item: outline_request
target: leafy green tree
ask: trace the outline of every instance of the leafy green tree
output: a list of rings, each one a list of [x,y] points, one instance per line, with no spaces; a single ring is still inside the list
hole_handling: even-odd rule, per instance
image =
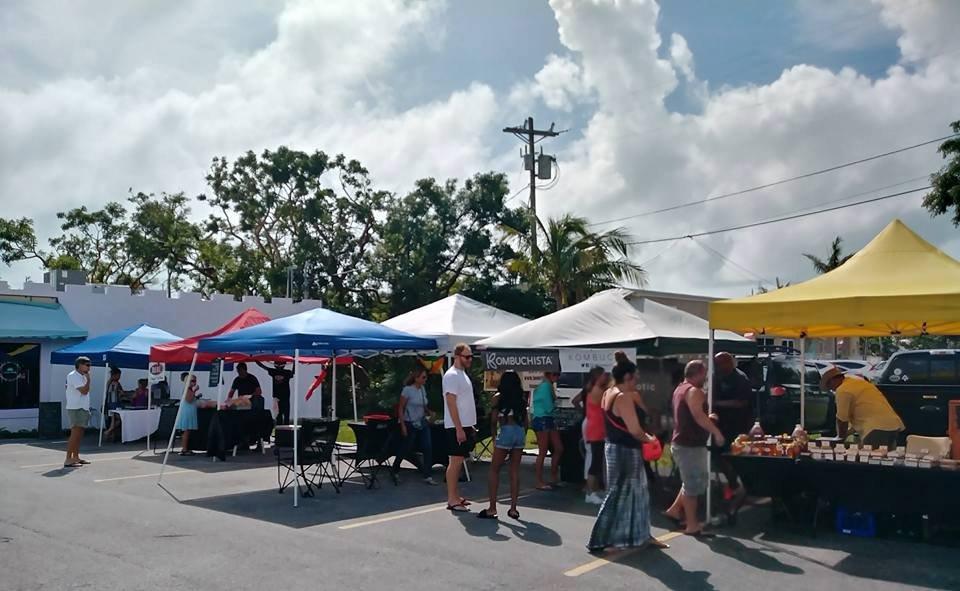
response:
[[[539,284],[553,299],[557,308],[563,308],[584,300],[594,293],[626,283],[644,286],[646,279],[646,270],[629,260],[629,235],[621,228],[600,232],[590,232],[586,218],[566,214],[558,218],[548,220],[546,226],[537,221],[545,240],[540,250],[538,263],[533,264],[527,255],[519,255],[513,259],[510,267],[533,283]],[[521,243],[526,241],[525,233],[507,228],[508,237]]]
[[[832,271],[847,262],[855,253],[844,255],[842,251],[842,240],[838,235],[831,244],[831,249],[828,258],[822,259],[812,254],[805,253],[803,256],[811,262],[814,268],[818,273],[823,274]]]
[[[925,196],[923,203],[924,207],[934,216],[942,215],[953,209],[953,215],[952,220],[955,226],[960,226],[960,136],[954,136],[941,144],[938,150],[944,159],[949,160],[939,171],[931,175],[931,181],[932,191]],[[951,123],[952,131],[956,134],[960,134],[960,120]]]
[[[386,297],[382,307],[386,317],[390,317],[416,308],[456,292],[468,289],[473,293],[491,292],[495,283],[509,292],[507,261],[516,254],[508,246],[498,242],[498,228],[504,224],[520,224],[523,216],[505,206],[508,187],[505,175],[498,173],[476,174],[461,185],[453,179],[441,184],[433,178],[418,180],[413,191],[401,198],[394,198],[389,204],[382,232],[382,240],[377,251],[377,278],[383,282]]]
[[[50,255],[40,250],[34,228],[33,220],[26,218],[8,220],[0,217],[0,261],[8,265],[16,261],[36,259],[47,267],[51,259]]]
[[[221,288],[238,293],[251,288],[267,296],[285,295],[288,269],[291,265],[300,271],[299,287],[302,294],[321,298],[329,308],[363,313],[376,295],[376,285],[369,274],[370,254],[380,232],[376,216],[388,194],[373,188],[366,169],[354,160],[348,160],[342,155],[331,157],[320,151],[309,153],[281,147],[274,151],[266,150],[259,156],[250,151],[231,163],[225,158],[215,158],[207,178],[212,194],[199,196],[215,210],[208,219],[206,230],[219,239],[221,254],[232,254],[240,265],[236,273],[221,273]]]

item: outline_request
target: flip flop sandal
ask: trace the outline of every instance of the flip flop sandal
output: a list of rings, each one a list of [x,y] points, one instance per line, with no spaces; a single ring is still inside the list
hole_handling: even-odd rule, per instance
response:
[[[469,509],[465,506],[461,504],[453,505],[448,504],[446,508],[453,513],[468,513]]]
[[[460,505],[466,507],[472,504],[472,502],[463,497],[460,497]]]
[[[513,519],[515,520],[519,520],[520,516],[520,514],[518,510],[514,509],[510,509],[508,512],[508,516]]]
[[[711,539],[716,537],[716,534],[708,532],[704,532],[703,530],[699,530],[699,531],[691,533],[684,532],[684,534],[695,538],[704,539]]]
[[[85,460],[81,459],[76,462],[82,465],[88,465],[92,462]]]
[[[78,468],[82,466],[83,465],[78,462],[73,462],[75,463],[66,463],[64,464],[64,468]]]
[[[476,515],[480,519],[484,519],[497,520],[499,516],[495,513],[490,513],[487,509],[483,509]]]
[[[537,485],[536,490],[541,491],[551,491],[555,490],[549,485],[544,485],[542,486],[538,486]]]

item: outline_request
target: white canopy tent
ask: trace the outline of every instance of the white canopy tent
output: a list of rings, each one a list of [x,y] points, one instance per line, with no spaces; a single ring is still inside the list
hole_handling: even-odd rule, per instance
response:
[[[449,353],[460,341],[471,345],[481,339],[492,336],[528,322],[526,318],[510,313],[459,294],[455,294],[422,307],[394,317],[382,323],[383,325],[418,336],[436,339],[440,353]]]
[[[598,293],[582,302],[477,342],[481,346],[493,349],[500,348],[519,349],[617,347],[636,347],[638,354],[658,356],[705,352],[710,334],[708,322],[692,314],[659,303],[641,296],[629,289],[615,288]],[[716,331],[715,337],[721,349],[734,353],[755,351],[755,342],[732,332]]]

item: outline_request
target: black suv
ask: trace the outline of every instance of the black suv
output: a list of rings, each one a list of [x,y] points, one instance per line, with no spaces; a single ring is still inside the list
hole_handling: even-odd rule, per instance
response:
[[[755,395],[754,414],[760,421],[765,433],[770,434],[791,433],[796,425],[800,423],[800,357],[791,352],[782,353],[762,354],[755,357],[739,360],[738,366],[749,378]],[[832,435],[835,430],[836,409],[833,393],[820,391],[820,373],[813,361],[807,361],[805,373],[806,405],[806,431]]]
[[[877,387],[882,391],[905,424],[907,433],[929,436],[945,436],[948,426],[948,404],[950,400],[960,399],[960,349],[940,350],[900,351],[891,356],[877,382]]]

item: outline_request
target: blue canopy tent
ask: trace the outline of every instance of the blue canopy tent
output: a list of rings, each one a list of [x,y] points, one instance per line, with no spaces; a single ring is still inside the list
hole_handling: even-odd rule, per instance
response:
[[[104,367],[104,388],[99,418],[100,437],[98,445],[102,445],[103,422],[108,381],[108,366],[135,369],[148,369],[150,346],[180,340],[179,336],[146,324],[142,324],[96,337],[77,344],[54,351],[51,355],[51,363],[65,365],[73,364],[77,357],[84,356],[90,359],[92,365]],[[152,405],[148,397],[148,408]],[[146,441],[149,448],[149,434]]]
[[[437,349],[436,339],[419,337],[369,321],[321,308],[317,308],[229,333],[199,340],[197,352],[240,353],[273,353],[293,355],[295,372],[301,355],[335,357],[346,355],[372,355],[378,353],[399,353],[415,351],[432,351]],[[299,418],[299,384],[294,380],[293,421],[295,426]],[[332,365],[333,375],[333,413],[336,417],[336,362]],[[298,504],[297,495],[298,487],[294,487],[294,506]],[[294,429],[294,450],[298,431]],[[167,449],[168,455],[173,441],[172,436]],[[354,411],[356,416],[356,402],[354,398]]]

